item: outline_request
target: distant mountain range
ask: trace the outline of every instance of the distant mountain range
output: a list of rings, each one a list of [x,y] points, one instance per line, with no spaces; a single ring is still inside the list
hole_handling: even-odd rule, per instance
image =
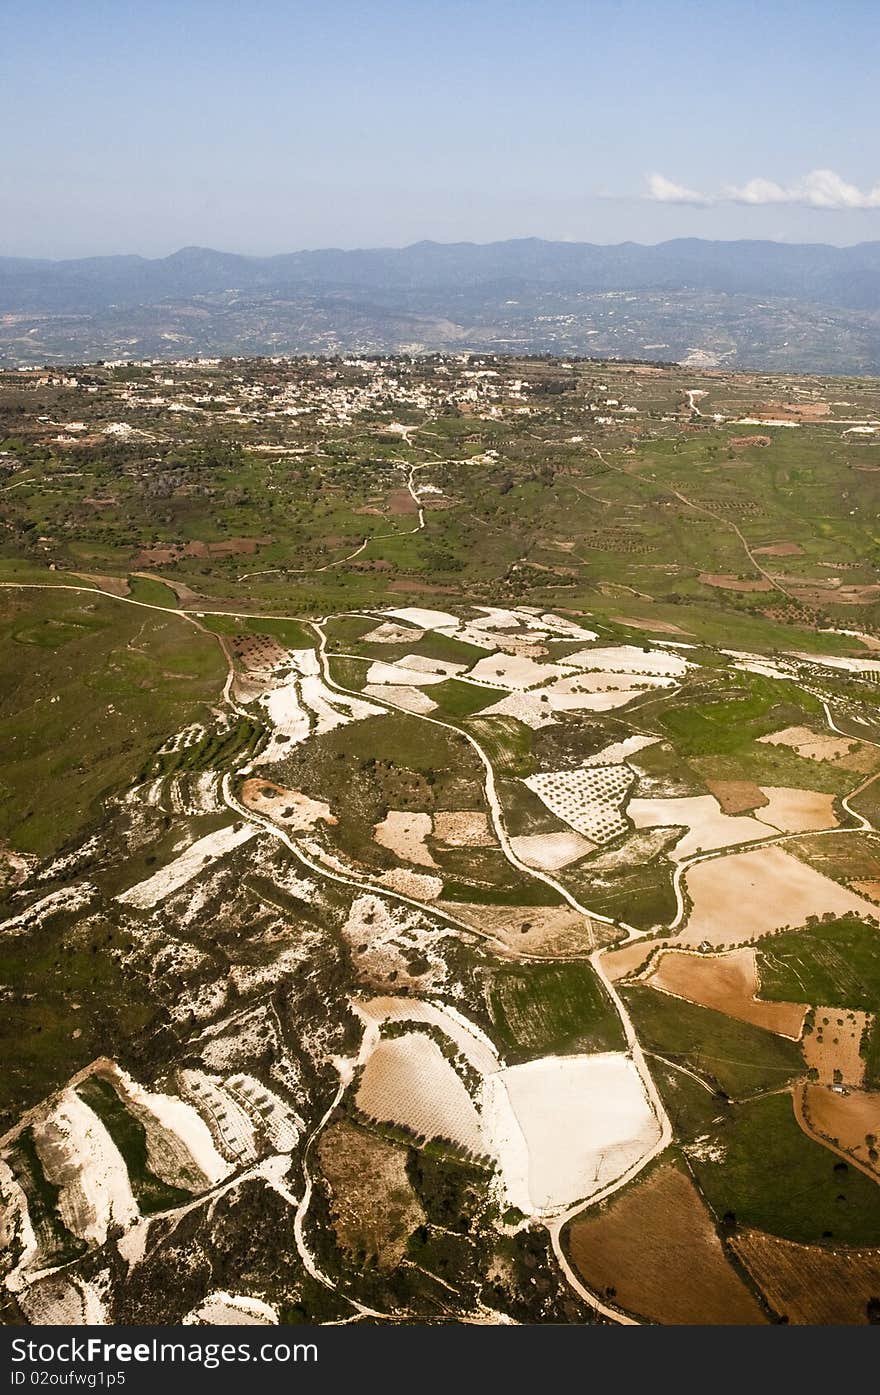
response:
[[[464,349],[686,360],[732,367],[846,373],[880,372],[880,242],[841,247],[753,241],[719,242],[685,238],[652,246],[628,243],[613,246],[523,239],[482,245],[423,242],[401,249],[307,251],[268,257],[249,257],[192,246],[155,261],[132,255],[60,261],[0,258],[0,364],[76,362],[100,358],[355,351],[380,352]]]

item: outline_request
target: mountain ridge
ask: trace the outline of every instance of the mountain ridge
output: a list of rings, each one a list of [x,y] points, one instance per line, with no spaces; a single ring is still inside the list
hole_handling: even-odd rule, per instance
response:
[[[654,244],[569,242],[524,238],[485,243],[420,241],[401,248],[315,248],[261,257],[191,245],[156,259],[130,254],[55,260],[0,256],[0,363],[58,362],[120,356],[235,355],[310,352],[395,352],[454,348],[632,357],[661,343],[665,356],[680,359],[695,350],[730,366],[847,373],[880,371],[880,241],[867,241],[844,248],[828,244],[682,238]]]

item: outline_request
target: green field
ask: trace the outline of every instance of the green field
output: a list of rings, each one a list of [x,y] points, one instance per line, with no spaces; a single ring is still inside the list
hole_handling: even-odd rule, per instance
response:
[[[157,579],[138,575],[129,577],[129,590],[132,598],[145,604],[169,608],[176,608],[178,604],[174,590]]]
[[[174,730],[204,718],[222,690],[226,667],[217,642],[179,618],[88,595],[50,590],[26,593],[0,592],[0,744],[4,753],[0,781],[0,834],[24,851],[45,855],[58,849],[100,815],[104,797],[132,782],[147,758]]]
[[[268,635],[276,639],[280,645],[294,649],[315,648],[316,635],[310,627],[294,619],[253,616],[206,614],[199,616],[199,623],[205,628],[220,635],[247,634]]]
[[[691,1069],[735,1099],[779,1087],[805,1071],[799,1045],[764,1029],[737,1021],[711,1009],[694,1005],[646,986],[638,985],[621,991],[645,1049]]]
[[[444,882],[441,895],[443,899],[455,902],[489,905],[518,907],[523,906],[550,906],[563,904],[563,897],[546,883],[532,879],[524,879],[513,884],[488,886],[484,884],[454,880]]]
[[[710,1145],[718,1150],[717,1160],[710,1159],[707,1148],[691,1153],[690,1160],[700,1186],[718,1218],[733,1213],[739,1226],[751,1226],[796,1242],[862,1246],[880,1244],[880,1186],[805,1135],[794,1117],[790,1095],[783,1093],[742,1104],[731,1121],[710,1136]]]
[[[880,931],[853,918],[845,918],[796,931],[780,933],[759,948],[760,997],[874,1012],[880,1003]]]
[[[497,691],[486,689],[475,684],[465,683],[455,679],[450,679],[442,683],[430,687],[430,697],[438,706],[438,717],[451,719],[455,721],[471,716],[498,701],[500,696]]]
[[[529,1060],[541,1055],[563,1055],[595,1051],[624,1049],[625,1042],[619,1019],[590,965],[583,962],[545,965],[535,964],[516,969],[500,969],[487,978],[486,989],[488,1005],[494,1027],[493,1037],[506,1058],[512,1062]]]

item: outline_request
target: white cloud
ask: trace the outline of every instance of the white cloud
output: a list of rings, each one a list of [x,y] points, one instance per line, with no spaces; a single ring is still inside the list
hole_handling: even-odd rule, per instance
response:
[[[711,197],[673,182],[657,172],[648,177],[649,191],[649,196],[652,200],[670,203],[706,206],[714,201]]]
[[[727,185],[718,193],[703,193],[675,183],[655,172],[648,177],[648,198],[660,202],[706,206],[722,203],[735,203],[752,206],[791,204],[829,210],[868,209],[880,208],[880,184],[866,190],[847,182],[833,170],[816,169],[792,184],[784,185],[758,177],[741,186]]]

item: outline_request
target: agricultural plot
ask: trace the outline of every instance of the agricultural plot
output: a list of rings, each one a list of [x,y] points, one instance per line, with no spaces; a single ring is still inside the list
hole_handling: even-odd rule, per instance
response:
[[[612,841],[626,831],[627,825],[620,812],[620,807],[635,778],[633,772],[623,764],[609,766],[541,773],[525,778],[524,782],[545,804],[549,810],[594,844],[601,845]]]
[[[826,1084],[810,1084],[805,1087],[803,1097],[803,1114],[811,1132],[829,1140],[831,1144],[880,1175],[880,1155],[876,1143],[880,1135],[880,1093],[857,1091],[841,1093]]]
[[[861,1325],[872,1321],[880,1284],[880,1249],[834,1249],[827,1246],[797,1244],[756,1230],[747,1229],[731,1238],[732,1249],[761,1291],[773,1312],[797,1325]]]
[[[669,854],[674,861],[683,861],[697,853],[767,838],[767,830],[757,819],[746,817],[732,817],[721,812],[717,802],[711,795],[688,798],[648,799],[631,798],[626,807],[626,813],[637,829],[682,826],[687,830],[672,847]]]
[[[658,955],[646,980],[651,986],[699,1005],[716,1010],[736,1019],[796,1040],[800,1039],[807,1010],[806,1003],[760,1001],[758,995],[760,985],[755,949],[745,948],[717,955],[702,955],[664,948]]]
[[[355,1095],[356,1106],[368,1118],[395,1125],[419,1139],[446,1139],[466,1154],[477,1156],[486,1151],[481,1119],[465,1087],[433,1038],[417,1032],[409,1033],[381,1041],[369,1057]]]
[[[681,943],[696,946],[704,942],[719,947],[752,942],[762,936],[790,927],[805,925],[813,917],[875,914],[875,905],[819,873],[777,845],[691,865],[685,876],[685,885],[693,908],[678,939]]]
[[[740,1108],[733,1120],[689,1147],[688,1156],[699,1185],[717,1216],[731,1214],[739,1225],[802,1244],[832,1244],[836,1246],[880,1246],[880,1186],[850,1165],[845,1173],[836,1166],[840,1160],[826,1148],[806,1136],[795,1119],[790,1095],[781,1093],[754,1100]],[[796,1184],[779,1187],[778,1178],[796,1179]]]
[[[730,1263],[717,1236],[713,1221],[691,1180],[681,1167],[667,1162],[594,1211],[583,1213],[567,1225],[563,1243],[574,1267],[585,1284],[611,1304],[650,1323],[701,1325],[754,1325],[769,1321],[756,1299]]]
[[[320,1137],[317,1150],[319,1164],[330,1188],[334,1231],[339,1245],[355,1259],[360,1256],[375,1263],[381,1271],[392,1270],[403,1260],[410,1236],[424,1220],[424,1213],[407,1177],[405,1148],[341,1121],[328,1128]]]
[[[880,1001],[880,938],[875,927],[852,916],[819,924],[811,924],[800,930],[781,933],[759,948],[760,997],[774,1000],[799,999],[806,1002],[827,1004],[835,1008],[872,1011]]]
[[[519,1061],[543,1054],[577,1054],[585,1051],[621,1049],[624,1045],[618,1020],[592,968],[584,962],[538,965],[520,969],[500,969],[487,979],[486,993],[496,1041],[508,1060]]]
[[[575,832],[560,832],[519,836],[512,839],[511,844],[516,855],[531,866],[551,871],[558,870],[580,860],[595,850],[596,845]]]
[[[572,1057],[547,1057],[505,1069],[484,1081],[483,1110],[487,1131],[498,1157],[506,1193],[511,1203],[526,1214],[550,1215],[594,1194],[623,1175],[651,1150],[660,1139],[660,1126],[633,1061],[621,1052]]]
[[[857,1010],[845,1010],[816,1005],[803,1040],[804,1059],[810,1073],[823,1084],[858,1087],[864,1081],[865,1061],[862,1055],[862,1045],[868,1031],[868,1017]]]
[[[685,1066],[731,1097],[739,1097],[780,1088],[804,1071],[800,1045],[775,1033],[732,1018],[713,1009],[694,1005],[641,985],[621,989],[645,1048],[668,1061]]]

